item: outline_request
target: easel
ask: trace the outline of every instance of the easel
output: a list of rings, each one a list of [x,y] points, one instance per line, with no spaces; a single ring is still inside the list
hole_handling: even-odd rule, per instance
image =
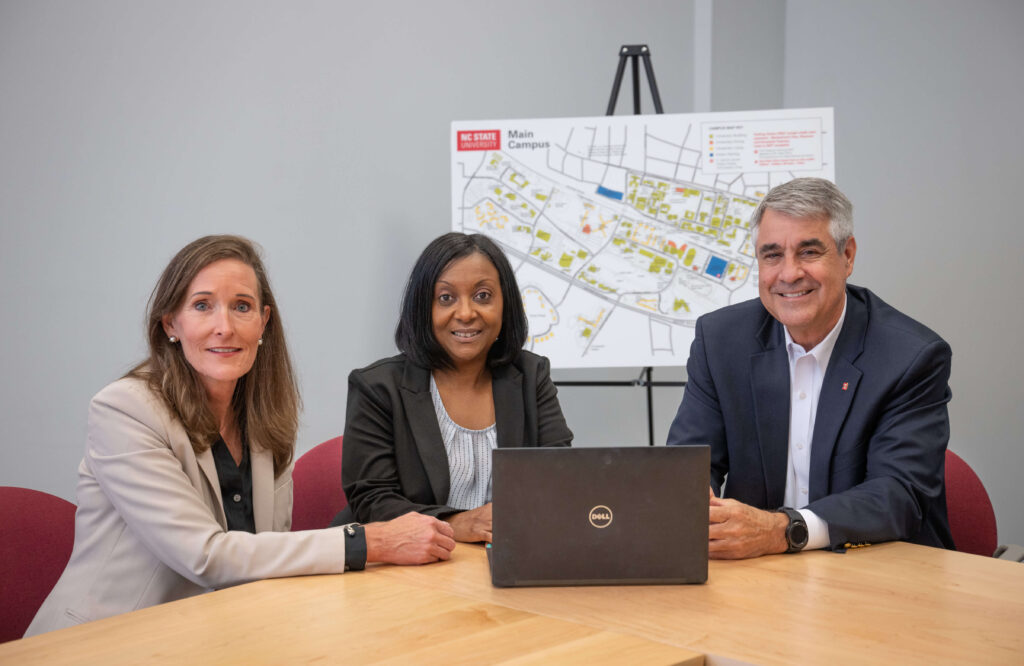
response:
[[[633,101],[633,113],[638,116],[641,112],[640,99],[639,60],[642,57],[656,114],[664,114],[650,58],[649,48],[645,45],[623,45],[619,53],[619,61],[608,106],[605,115],[610,116],[614,114],[627,59],[631,60]]]
[[[649,48],[645,45],[622,45],[619,54],[619,62],[614,80],[610,99],[606,112],[606,117],[614,114],[627,59],[631,62],[632,75],[633,113],[638,116],[641,112],[640,95],[639,61],[642,57],[652,99],[657,114],[664,114],[651,62]],[[649,366],[643,368],[639,377],[631,381],[559,381],[554,383],[558,386],[621,387],[646,387],[649,445],[654,446],[653,407],[653,387],[686,387],[687,381],[653,381],[652,376],[653,368]]]

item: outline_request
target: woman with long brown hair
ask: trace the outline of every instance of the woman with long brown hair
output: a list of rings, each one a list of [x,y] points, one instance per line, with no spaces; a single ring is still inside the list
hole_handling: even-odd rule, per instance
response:
[[[207,236],[188,244],[169,262],[151,296],[147,319],[148,359],[95,395],[90,406],[86,452],[80,465],[74,550],[63,574],[38,613],[26,636],[257,579],[361,569],[367,560],[409,564],[447,559],[454,545],[452,527],[434,518],[412,513],[387,522],[290,533],[292,497],[291,465],[294,453],[300,401],[278,309],[261,258],[252,243],[238,236]]]

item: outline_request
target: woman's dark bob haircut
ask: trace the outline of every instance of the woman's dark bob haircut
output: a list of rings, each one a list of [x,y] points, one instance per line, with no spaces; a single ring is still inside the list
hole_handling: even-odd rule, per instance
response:
[[[475,253],[484,254],[497,269],[503,301],[501,333],[488,352],[488,365],[493,368],[509,364],[516,358],[526,341],[528,325],[522,300],[513,270],[505,255],[495,242],[483,235],[450,232],[435,239],[425,248],[417,260],[408,279],[401,306],[400,317],[395,334],[396,345],[413,363],[429,369],[453,369],[454,363],[433,334],[432,310],[436,283],[446,268],[454,261]]]

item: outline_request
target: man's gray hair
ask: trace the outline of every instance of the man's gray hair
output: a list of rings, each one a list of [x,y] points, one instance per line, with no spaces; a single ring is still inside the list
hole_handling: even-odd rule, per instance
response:
[[[853,207],[848,198],[831,182],[821,178],[805,177],[792,180],[771,189],[754,212],[750,220],[755,246],[759,226],[765,211],[770,210],[798,219],[828,219],[830,223],[830,233],[839,251],[844,252],[846,243],[853,234]]]

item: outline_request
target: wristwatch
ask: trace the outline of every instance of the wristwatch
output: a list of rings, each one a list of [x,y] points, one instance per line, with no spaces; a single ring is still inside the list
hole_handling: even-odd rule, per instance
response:
[[[809,534],[807,525],[801,514],[797,510],[786,507],[782,507],[775,512],[786,514],[789,519],[785,534],[788,546],[785,552],[790,553],[800,552],[808,543]]]
[[[345,570],[358,571],[365,569],[367,557],[367,546],[364,527],[358,523],[352,523],[343,526],[345,537]]]

